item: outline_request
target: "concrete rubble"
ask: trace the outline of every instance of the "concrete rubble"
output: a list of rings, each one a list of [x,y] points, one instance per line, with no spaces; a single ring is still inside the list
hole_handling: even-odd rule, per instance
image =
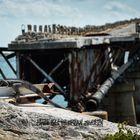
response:
[[[127,36],[133,36],[131,35],[138,37],[137,32],[139,32],[140,30],[140,28],[138,24],[137,25],[135,24],[140,22],[140,19],[130,19],[132,20],[128,20],[120,21],[112,23],[108,23],[104,25],[98,26],[91,25],[87,25],[84,27],[72,27],[74,26],[69,27],[64,25],[57,24],[47,25],[38,25],[40,26],[28,24],[27,27],[27,32],[25,29],[25,25],[23,24],[21,28],[22,30],[22,35],[19,35],[14,41],[10,42],[14,44],[16,43],[20,44],[32,42],[33,43],[40,41],[50,41],[63,40],[67,38],[74,38],[76,39],[80,37],[87,36],[115,36],[113,37],[120,36],[120,37]]]
[[[104,120],[101,119],[97,117],[86,115],[82,113],[78,113],[67,110],[52,107],[48,105],[47,106],[43,105],[34,104],[31,106],[32,105],[17,106],[7,103],[1,101],[0,104],[0,140],[39,140],[37,139],[44,140],[48,139],[53,140],[57,139],[61,140],[65,139],[69,139],[73,140],[78,139],[82,140],[83,139],[92,139],[99,140],[103,139],[106,135],[110,133],[110,134],[114,133],[118,131],[117,124]],[[126,126],[129,128],[133,131],[137,131],[137,133],[140,129],[136,127]]]

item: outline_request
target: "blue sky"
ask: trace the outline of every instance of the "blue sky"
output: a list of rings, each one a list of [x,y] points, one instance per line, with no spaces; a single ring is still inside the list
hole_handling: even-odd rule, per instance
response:
[[[53,23],[66,25],[71,26],[83,26],[87,24],[94,25],[101,25],[107,23],[126,19],[135,18],[135,17],[139,18],[140,14],[140,0],[0,0],[0,45],[1,47],[5,46],[6,47],[17,35],[21,34],[21,25],[23,24],[27,25],[28,24],[33,24],[40,25],[51,24]]]

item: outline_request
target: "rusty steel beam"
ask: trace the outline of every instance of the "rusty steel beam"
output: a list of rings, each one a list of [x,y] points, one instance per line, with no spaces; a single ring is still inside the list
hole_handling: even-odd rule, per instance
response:
[[[7,58],[3,53],[1,50],[0,52],[2,56],[9,66],[16,76],[16,71],[15,70]]]
[[[49,72],[49,76],[53,76],[51,75],[56,72],[56,71],[62,64],[68,60],[68,58],[64,58],[66,59],[62,59],[53,69]],[[47,82],[46,77],[45,79],[44,77],[43,82]]]
[[[8,55],[7,54],[6,58],[9,59],[16,56],[16,53],[12,53]]]
[[[43,74],[41,75],[45,75],[43,76],[48,79],[50,82],[54,83],[54,84],[56,87],[61,93],[65,98],[66,96],[66,94],[64,90],[60,87],[58,83],[54,81],[52,77],[47,74],[39,65],[36,65],[38,64],[29,57],[25,58],[30,61],[28,62],[30,62],[35,68]]]
[[[103,99],[106,94],[107,94],[109,90],[115,82],[120,76],[121,75],[135,62],[140,61],[140,49],[138,49],[133,56],[128,62],[124,64],[117,70],[112,72],[112,76],[107,79],[99,88],[95,94],[91,96],[91,98],[87,101],[86,105],[86,109],[90,111],[96,110],[99,105]]]
[[[0,69],[0,73],[4,80],[5,78],[6,80],[6,77],[1,68]]]
[[[57,104],[49,99],[41,90],[30,83],[26,81],[20,80],[4,80],[4,83],[5,81],[8,85],[8,87],[12,87],[12,88],[15,92],[16,95],[15,95],[17,98],[17,100],[20,95],[20,93],[19,88],[23,87],[32,91],[37,94],[46,101],[55,106],[56,107],[62,108],[65,109],[65,108]]]
[[[64,58],[66,59],[63,59],[53,68],[49,74],[51,76],[62,64],[68,60],[68,58]]]
[[[83,90],[83,94],[86,92],[88,92],[88,89],[91,78],[95,70],[95,67],[100,59],[103,57],[103,53],[100,55],[99,53],[95,60],[93,66],[92,66],[90,74],[87,78],[85,83],[86,85],[85,84],[85,89]]]

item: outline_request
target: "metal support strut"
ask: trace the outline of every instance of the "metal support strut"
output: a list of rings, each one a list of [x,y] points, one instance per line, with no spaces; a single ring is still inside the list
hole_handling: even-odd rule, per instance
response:
[[[106,94],[107,94],[109,90],[115,82],[120,76],[121,75],[125,72],[125,70],[129,68],[134,62],[139,61],[140,61],[140,49],[138,49],[133,56],[127,63],[122,65],[118,70],[112,72],[112,76],[107,79],[100,87],[94,95],[91,96],[93,97],[90,97],[86,104],[86,109],[90,111],[92,111],[96,110],[100,103],[103,99]]]
[[[52,77],[47,74],[43,69],[39,67],[35,61],[34,61],[29,57],[25,58],[28,59],[31,64],[44,75],[46,79],[47,79],[51,82],[55,84],[56,88],[60,91],[62,95],[66,98],[66,94],[64,90],[58,85],[59,84],[55,82]]]
[[[1,80],[2,83],[3,81],[4,86],[12,87],[16,93],[17,94],[13,96],[17,97],[21,97],[20,96],[19,88],[22,87],[23,87],[32,91],[37,94],[47,102],[48,102],[56,107],[62,108],[65,109],[65,108],[59,105],[52,101],[46,96],[44,94],[42,91],[30,83],[26,81],[20,80]]]
[[[0,51],[1,54],[11,69],[14,73],[16,76],[16,71],[15,70],[9,61],[3,53],[4,52]]]

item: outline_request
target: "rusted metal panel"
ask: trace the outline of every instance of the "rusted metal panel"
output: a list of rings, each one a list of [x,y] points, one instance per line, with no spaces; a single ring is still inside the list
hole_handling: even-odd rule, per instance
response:
[[[101,61],[103,60],[99,59],[98,64],[93,69],[93,67],[95,64],[95,60],[98,54],[102,54],[100,50],[92,49],[82,49],[80,50],[73,50],[69,55],[69,64],[70,82],[70,100],[73,105],[71,106],[73,106],[80,102],[82,97],[82,94],[86,95],[87,94],[86,91],[91,88],[92,88],[95,77],[96,71],[98,71],[98,67],[100,67],[101,63]],[[90,76],[91,76],[89,80],[88,77]],[[89,82],[89,85],[88,83],[86,82]],[[88,84],[88,88],[87,85],[87,83]],[[91,74],[92,71],[92,76]],[[86,89],[87,87],[88,89]]]

